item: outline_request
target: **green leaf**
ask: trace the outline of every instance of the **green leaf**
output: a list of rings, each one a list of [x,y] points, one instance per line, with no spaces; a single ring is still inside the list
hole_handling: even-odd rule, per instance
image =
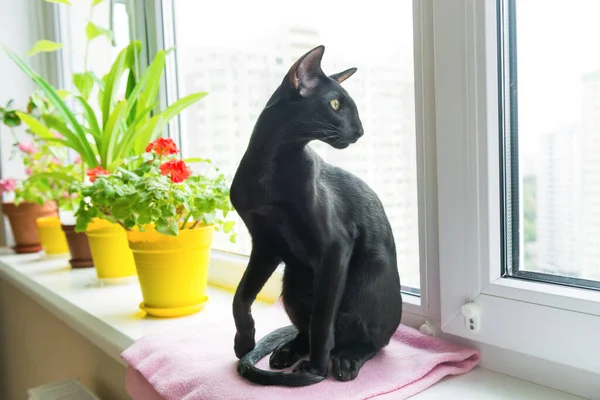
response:
[[[151,64],[142,75],[140,79],[130,91],[127,91],[126,97],[130,103],[130,106],[127,112],[130,115],[135,113],[134,107],[137,103],[138,97],[142,89],[146,84],[153,90],[153,88],[155,76],[157,73],[161,73],[164,68],[165,64],[165,60],[164,51],[159,51],[156,56],[154,60]],[[129,86],[129,79],[128,84]]]
[[[170,217],[172,217],[176,215],[176,209],[174,205],[173,204],[169,204],[167,207],[162,210],[163,216]]]
[[[10,127],[16,127],[20,125],[21,124],[21,120],[20,119],[14,111],[10,111],[5,113],[3,119],[4,124]]]
[[[169,123],[170,120],[177,115],[184,109],[205,97],[209,93],[203,92],[192,94],[178,100],[158,115],[153,116],[150,120],[146,122],[143,133],[139,131],[134,147],[134,154],[141,154],[145,149],[148,143],[160,137],[164,126]]]
[[[182,160],[186,163],[199,163],[206,162],[210,163],[210,161],[209,159],[199,158],[187,158]]]
[[[136,67],[139,61],[139,56],[142,49],[142,45],[141,41],[137,40],[132,40],[128,46],[126,54],[125,64],[127,68],[132,69],[135,73]]]
[[[156,103],[153,103],[145,109],[141,110],[138,107],[137,115],[135,121],[130,125],[130,129],[134,129],[133,130],[137,129],[137,127],[141,127],[144,120],[156,106]]]
[[[116,193],[116,191],[113,187],[109,186],[107,186],[104,190],[104,194],[107,198],[112,199],[113,199]]]
[[[93,167],[97,166],[97,162],[92,148],[87,141],[83,127],[78,122],[75,116],[60,97],[53,87],[36,73],[13,52],[4,46],[4,50],[20,69],[24,71],[44,93],[50,102],[72,127],[77,137],[77,143],[77,147],[71,147],[80,154],[83,160],[88,166]]]
[[[152,208],[151,211],[151,216],[153,219],[157,219],[161,217],[162,215],[162,213],[160,209],[158,208]]]
[[[56,51],[62,48],[63,44],[55,42],[48,40],[38,40],[34,45],[25,55],[30,56],[37,54],[41,52],[51,52]]]
[[[179,191],[174,191],[172,194],[173,197],[176,202],[185,204],[186,200],[186,196],[182,193]]]
[[[140,215],[137,222],[141,225],[146,225],[151,223],[152,221],[151,215],[145,214],[140,214]]]
[[[157,54],[155,58],[146,71],[148,74],[148,83],[146,89],[144,93],[145,101],[145,106],[148,107],[152,103],[154,103],[158,93],[161,79],[165,66],[166,56],[165,52],[161,50]]]
[[[140,154],[144,153],[145,149],[152,138],[161,132],[165,125],[164,120],[159,116],[154,116],[143,124],[141,127],[132,126],[126,136],[126,139],[121,150],[120,154],[126,154],[125,151],[130,151],[133,149],[134,154]]]
[[[225,233],[229,233],[233,228],[235,224],[235,222],[233,221],[227,221],[223,226],[223,232]]]
[[[58,131],[64,138],[66,143],[71,144],[68,146],[72,148],[79,147],[76,135],[68,128],[64,122],[55,116],[47,114],[43,114],[42,117],[47,126],[51,129]],[[53,137],[45,139],[48,141],[56,140]]]
[[[94,81],[98,86],[102,91],[104,88],[104,81],[97,76],[93,71],[88,71],[88,74],[90,74],[94,80]]]
[[[127,49],[123,49],[117,57],[106,77],[104,91],[102,91],[102,126],[105,127],[109,117],[114,94],[116,93],[118,84],[121,76],[123,74],[125,67],[125,60],[127,52]]]
[[[65,4],[70,6],[72,4],[67,0],[45,0],[46,2],[51,3],[56,3]]]
[[[165,119],[165,123],[169,123],[172,118],[176,116],[182,111],[186,108],[190,106],[203,98],[209,94],[206,92],[198,92],[200,93],[195,93],[182,98],[176,101],[166,109],[159,114]]]
[[[137,219],[135,215],[131,215],[123,221],[124,226],[128,229],[130,229],[137,225]]]
[[[85,99],[87,101],[93,89],[94,83],[94,79],[91,73],[87,72],[82,73],[73,73],[73,81],[75,85],[84,100]]]
[[[76,222],[75,231],[79,233],[84,232],[86,231],[89,224],[91,223],[92,219],[91,217],[84,217],[78,216],[76,220]]]
[[[230,242],[235,244],[237,239],[237,235],[235,234],[234,234],[230,236]]]
[[[93,137],[94,137],[97,147],[100,148],[101,132],[96,116],[93,110],[87,101],[79,96],[74,97],[80,104],[83,108],[83,113],[85,118],[87,122]]]
[[[137,103],[137,99],[130,95],[136,86],[136,79],[134,71],[130,69],[127,81],[126,88],[125,97],[130,103],[129,107],[127,114],[127,121],[126,121],[129,126],[132,124],[136,117]]]
[[[99,4],[105,0],[93,0],[92,3],[92,7],[93,7]]]
[[[39,172],[41,173],[36,173],[29,176],[28,179],[33,181],[37,180],[48,179],[56,180],[57,181],[70,182],[74,181],[74,176],[65,173],[55,172]]]
[[[72,93],[66,90],[58,89],[57,92],[61,99],[63,99],[63,100],[70,96]]]
[[[117,145],[121,130],[121,122],[125,119],[127,115],[126,113],[128,104],[127,100],[123,100],[118,103],[108,120],[102,134],[102,139],[100,149],[101,162],[106,169],[110,163],[111,164],[114,159],[116,145]]]
[[[162,234],[172,236],[178,236],[179,230],[178,224],[174,221],[164,221],[167,223],[157,223],[156,228],[157,231]]]
[[[119,220],[123,220],[129,217],[132,213],[130,206],[129,199],[125,197],[120,197],[115,200],[111,207],[111,213],[113,217]]]
[[[109,29],[99,27],[90,21],[86,27],[86,35],[88,40],[90,41],[100,36],[104,36],[110,40],[114,39],[113,38],[113,32]]]
[[[42,125],[39,121],[27,114],[20,112],[16,112],[21,121],[26,124],[33,133],[39,136],[44,139],[50,138],[54,138],[54,136],[49,130],[46,126]]]

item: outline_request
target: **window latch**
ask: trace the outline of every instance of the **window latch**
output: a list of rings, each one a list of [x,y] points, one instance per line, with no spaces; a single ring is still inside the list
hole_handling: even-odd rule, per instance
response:
[[[476,304],[471,302],[466,304],[462,306],[461,311],[465,319],[465,323],[468,330],[475,333],[479,331],[480,327],[480,323],[481,311],[480,306]]]

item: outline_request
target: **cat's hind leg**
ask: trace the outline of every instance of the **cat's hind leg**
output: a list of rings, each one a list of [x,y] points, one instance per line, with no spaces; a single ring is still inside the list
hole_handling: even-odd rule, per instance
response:
[[[301,333],[299,333],[294,339],[276,349],[271,356],[269,362],[270,367],[274,369],[282,369],[290,367],[303,357],[309,353],[309,340],[307,336]]]
[[[276,369],[283,369],[291,366],[308,354],[310,350],[309,341],[309,329],[311,316],[312,302],[312,294],[313,274],[309,266],[304,265],[296,260],[287,260],[284,275],[282,289],[282,296],[286,312],[290,320],[299,332],[295,339],[281,346],[273,352],[270,358],[270,367]]]
[[[376,349],[370,344],[356,344],[354,345],[349,345],[344,348],[334,350],[334,353],[331,358],[332,366],[332,374],[334,378],[340,381],[348,381],[353,380],[357,377],[362,366],[376,354]]]

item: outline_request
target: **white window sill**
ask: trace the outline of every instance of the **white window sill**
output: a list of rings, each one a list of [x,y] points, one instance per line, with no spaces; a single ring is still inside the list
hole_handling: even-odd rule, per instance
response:
[[[31,255],[4,255],[0,257],[0,277],[19,289],[121,364],[126,365],[119,354],[137,339],[149,334],[201,326],[231,314],[232,292],[214,287],[208,287],[210,302],[202,312],[188,317],[172,319],[159,319],[145,318],[145,314],[137,308],[142,299],[138,284],[99,287],[93,269],[71,270],[64,258],[42,259],[39,254]],[[559,399],[568,400],[581,398],[515,378],[476,367],[472,373],[448,378],[412,398],[422,400],[446,398],[484,399]],[[276,277],[262,293],[264,298],[271,298],[278,290]],[[213,276],[226,274],[226,267],[220,259],[213,264]],[[237,268],[233,267],[228,283],[223,286],[235,287],[240,276]],[[266,307],[269,303],[258,301],[254,307]],[[392,400],[394,395],[383,397]]]

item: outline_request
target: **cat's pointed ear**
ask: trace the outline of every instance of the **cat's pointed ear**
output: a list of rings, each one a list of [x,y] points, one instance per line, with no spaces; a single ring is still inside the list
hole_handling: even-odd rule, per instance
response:
[[[298,59],[290,69],[286,77],[287,84],[292,88],[298,91],[301,96],[306,97],[311,95],[325,76],[321,68],[321,61],[324,53],[325,47],[321,45],[311,50]]]
[[[334,74],[329,76],[330,78],[335,80],[339,83],[343,82],[354,74],[357,70],[357,68],[351,68],[342,72]]]

